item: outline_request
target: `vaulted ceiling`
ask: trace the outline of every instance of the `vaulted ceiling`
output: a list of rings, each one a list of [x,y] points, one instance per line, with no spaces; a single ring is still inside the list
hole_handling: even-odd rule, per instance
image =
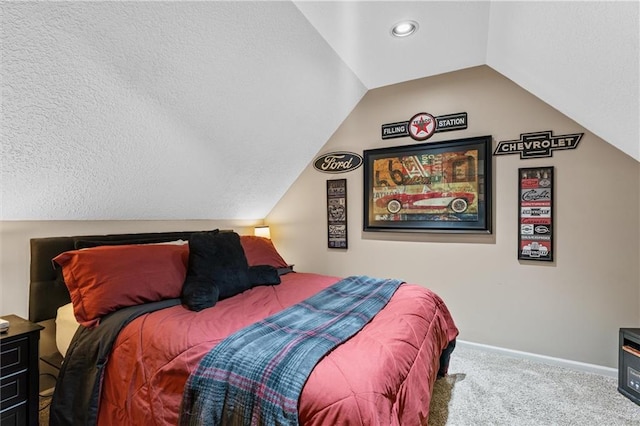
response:
[[[1,2],[2,141],[0,219],[255,219],[266,215],[369,89],[480,65],[490,66],[635,159],[640,161],[639,110],[639,7],[637,2],[334,1],[228,2]],[[414,36],[398,39],[390,37],[391,25],[406,18],[420,23]]]
[[[532,1],[383,1],[379,2],[347,1],[296,1],[296,5],[368,89],[483,64],[488,65],[636,159],[640,161],[640,83],[640,19],[638,2]],[[404,20],[419,22],[419,30],[411,37],[399,39],[390,36],[391,25]]]

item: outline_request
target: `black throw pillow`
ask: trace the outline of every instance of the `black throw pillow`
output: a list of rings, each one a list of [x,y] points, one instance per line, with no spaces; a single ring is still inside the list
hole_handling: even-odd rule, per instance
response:
[[[251,288],[248,272],[248,264],[238,234],[234,232],[226,232],[220,233],[204,232],[192,234],[189,240],[189,263],[186,277],[182,292],[182,301],[189,309],[198,311],[208,307],[214,306],[217,301],[233,296]]]
[[[219,291],[217,287],[213,285],[210,280],[203,280],[196,277],[190,277],[188,276],[182,289],[181,300],[183,304],[193,311],[200,311],[215,305],[219,298]]]
[[[252,287],[263,285],[275,285],[280,284],[281,280],[277,269],[271,265],[257,265],[255,266],[251,266],[248,271],[249,277]]]

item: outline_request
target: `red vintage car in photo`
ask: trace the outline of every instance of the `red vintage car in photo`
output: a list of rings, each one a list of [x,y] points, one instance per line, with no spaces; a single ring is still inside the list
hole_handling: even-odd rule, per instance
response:
[[[419,193],[394,193],[382,196],[375,201],[376,207],[382,208],[386,208],[389,213],[396,214],[403,210],[440,210],[448,208],[455,213],[464,213],[473,202],[475,198],[475,194],[470,192],[456,192],[431,190]]]

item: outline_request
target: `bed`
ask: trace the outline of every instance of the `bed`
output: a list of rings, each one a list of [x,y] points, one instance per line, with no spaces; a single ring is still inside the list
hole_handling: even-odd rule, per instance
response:
[[[41,238],[31,239],[30,320],[46,324],[43,341],[57,339],[58,350],[66,354],[51,406],[50,426],[61,424],[92,424],[109,425],[136,424],[155,425],[182,424],[427,425],[433,384],[437,377],[445,374],[458,331],[443,299],[423,286],[362,276],[343,278],[296,271],[282,258],[269,239],[216,231],[125,234]],[[334,311],[312,303],[347,303],[348,297],[340,292],[347,286],[362,288],[372,288],[359,297],[373,299],[367,294],[392,286],[386,299],[357,327],[319,355],[293,356],[304,368],[292,362],[296,370],[270,379],[289,393],[290,378],[308,367],[308,373],[297,380],[300,389],[293,396],[295,416],[283,422],[261,407],[248,419],[242,400],[234,400],[233,385],[223,389],[197,385],[213,369],[207,362],[221,362],[226,356],[219,348],[236,351],[233,338],[258,326],[274,328],[270,320],[306,306],[304,318],[315,317],[308,312]],[[213,399],[223,391],[222,417],[209,417],[208,410],[195,414],[193,399]],[[230,292],[224,286],[241,275],[249,285]],[[319,333],[289,331],[292,324],[281,326],[281,333],[306,335]],[[203,277],[213,278],[217,284],[213,296]],[[241,364],[245,366],[259,348],[242,355]],[[213,258],[223,257],[223,267],[210,267]],[[235,245],[219,245],[212,251],[210,242],[224,240]],[[354,312],[351,319],[364,317],[363,312]],[[242,254],[230,256],[237,248],[239,241]],[[232,371],[225,377],[234,378],[239,374]],[[223,416],[233,409],[235,418]],[[93,279],[102,274],[106,277],[103,281]],[[267,334],[265,342],[275,340]],[[77,322],[69,319],[71,311]]]

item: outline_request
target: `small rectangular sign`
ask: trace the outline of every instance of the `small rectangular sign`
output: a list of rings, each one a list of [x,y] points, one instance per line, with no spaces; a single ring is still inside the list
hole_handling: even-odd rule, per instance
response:
[[[553,210],[553,167],[538,167],[534,168],[519,168],[519,230],[518,259],[525,260],[553,261],[553,234],[552,230]]]
[[[335,180],[327,180],[327,216],[328,248],[337,248],[348,249],[347,220],[347,196],[346,179],[337,179]]]

